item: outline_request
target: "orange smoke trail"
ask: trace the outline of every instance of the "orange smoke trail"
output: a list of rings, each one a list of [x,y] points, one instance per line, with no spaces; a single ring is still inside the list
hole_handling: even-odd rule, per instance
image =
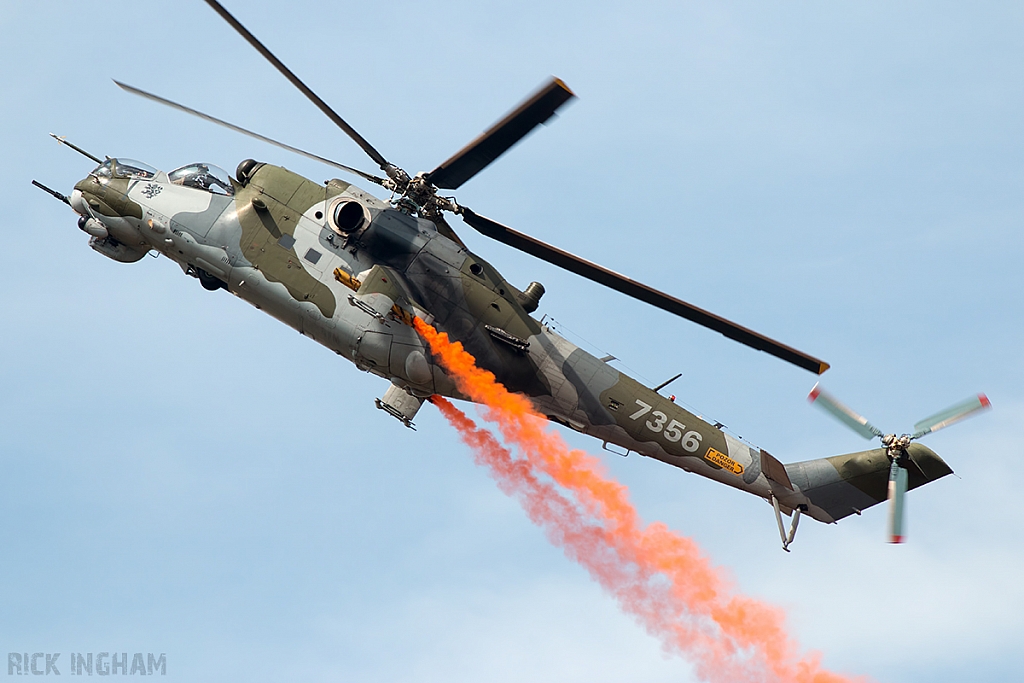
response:
[[[463,393],[485,406],[485,417],[495,424],[505,441],[518,447],[522,457],[517,458],[493,436],[440,396],[432,400],[474,450],[477,461],[489,468],[500,488],[520,501],[531,520],[543,528],[548,538],[584,567],[651,634],[659,638],[667,650],[681,654],[694,663],[698,677],[711,682],[793,681],[799,683],[846,683],[853,680],[822,669],[817,653],[800,657],[798,645],[786,635],[782,610],[735,593],[693,542],[656,522],[645,527],[629,501],[625,487],[607,478],[599,460],[581,451],[570,449],[558,434],[546,429],[546,419],[537,413],[525,397],[508,392],[489,371],[480,369],[459,342],[453,342],[420,319],[414,319],[415,328],[424,337]]]

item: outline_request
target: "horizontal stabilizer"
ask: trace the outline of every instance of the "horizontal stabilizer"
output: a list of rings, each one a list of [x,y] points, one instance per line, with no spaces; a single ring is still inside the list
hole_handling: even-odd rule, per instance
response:
[[[889,483],[891,471],[891,462],[884,447],[865,451],[807,461],[787,464],[786,469],[793,484],[811,503],[810,514],[820,521],[833,522],[886,501],[889,495]],[[908,445],[906,466],[907,482],[906,490],[911,490],[952,473],[952,469],[933,451],[926,446],[915,442]]]

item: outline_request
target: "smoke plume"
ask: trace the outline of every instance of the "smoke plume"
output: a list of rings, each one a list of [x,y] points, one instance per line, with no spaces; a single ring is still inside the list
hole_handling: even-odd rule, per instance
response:
[[[517,454],[445,399],[435,395],[432,401],[474,452],[477,462],[487,467],[503,492],[516,498],[550,540],[581,565],[652,635],[661,641],[666,650],[690,660],[700,678],[711,683],[781,682],[812,683],[849,683],[854,680],[822,669],[817,653],[801,655],[797,644],[787,635],[782,610],[738,593],[691,540],[658,523],[644,524],[629,501],[626,488],[606,476],[600,461],[584,452],[570,449],[525,397],[507,391],[490,372],[478,368],[472,355],[418,318],[413,323],[465,395],[483,405],[484,415]]]

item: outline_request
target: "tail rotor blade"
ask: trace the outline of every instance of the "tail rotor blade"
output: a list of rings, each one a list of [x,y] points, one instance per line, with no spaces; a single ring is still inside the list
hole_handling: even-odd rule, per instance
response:
[[[899,465],[895,459],[891,466],[888,487],[889,519],[889,543],[902,543],[904,539],[904,526],[903,522],[905,498],[908,485],[908,473],[907,469]]]
[[[808,400],[832,415],[841,422],[866,439],[883,436],[883,432],[870,423],[864,418],[836,399],[832,395],[821,389],[819,384],[816,384],[808,396]]]
[[[992,407],[989,399],[983,394],[977,395],[920,421],[914,425],[915,431],[913,438],[917,438],[926,434],[937,431],[966,418],[974,413]]]

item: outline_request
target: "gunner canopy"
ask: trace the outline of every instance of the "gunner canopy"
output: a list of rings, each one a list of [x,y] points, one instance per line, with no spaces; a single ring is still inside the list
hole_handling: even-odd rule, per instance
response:
[[[91,173],[98,178],[127,178],[152,179],[158,171],[144,162],[123,158],[109,158]]]

